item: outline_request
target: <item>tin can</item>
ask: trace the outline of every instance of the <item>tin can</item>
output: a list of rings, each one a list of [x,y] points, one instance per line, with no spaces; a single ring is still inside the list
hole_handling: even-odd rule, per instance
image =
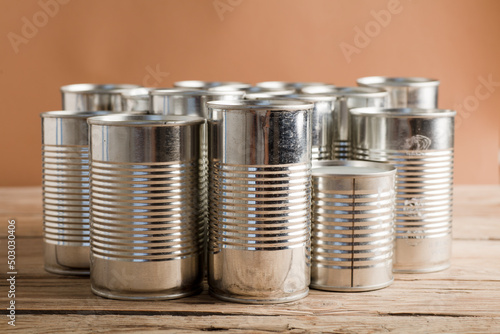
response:
[[[234,85],[245,84],[241,82],[229,82],[231,81],[226,82],[212,81],[190,80],[186,80],[184,81],[179,81],[174,83],[174,87],[179,88],[195,89],[206,90],[210,88],[215,87],[229,85]]]
[[[64,110],[81,111],[99,111],[103,110],[116,111],[122,111],[122,97],[121,93],[126,90],[137,88],[142,86],[127,84],[72,84],[60,87],[62,98],[62,106]]]
[[[382,288],[391,284],[393,279],[394,217],[396,168],[387,164],[362,161],[322,161],[314,162],[312,171],[313,185],[312,254],[311,279],[311,288],[333,291],[368,291]]]
[[[204,119],[197,117],[152,115],[122,115],[99,116],[89,119],[91,139],[91,289],[96,295],[116,299],[172,299],[195,294],[202,290],[202,260],[205,223],[199,197],[200,169],[200,137]]]
[[[277,303],[293,301],[305,297],[308,293],[310,273],[311,136],[310,120],[313,104],[296,101],[214,101],[208,103],[210,111],[209,126],[209,195],[210,209],[209,213],[208,274],[210,293],[223,300],[245,303]]]
[[[256,86],[267,90],[274,90],[293,89],[295,93],[302,93],[302,89],[309,86],[317,86],[321,85],[321,86],[325,85],[329,86],[334,87],[333,85],[324,83],[316,82],[296,82],[276,81],[267,81],[263,82],[256,83]]]
[[[389,92],[389,105],[386,107],[395,108],[427,108],[434,109],[438,107],[438,93],[439,81],[435,79],[416,77],[392,77],[375,76],[371,77],[358,78],[357,83],[359,86],[383,88]]]
[[[395,226],[396,239],[394,271],[412,273],[438,271],[449,267],[451,258],[454,142],[454,118],[456,113],[450,110],[397,108],[393,109],[359,108],[351,110],[353,141],[353,155],[356,159],[387,162],[397,168],[397,195]]]
[[[314,107],[311,115],[312,141],[312,160],[328,160],[332,158],[332,143],[334,135],[333,122],[333,116],[336,99],[335,97],[327,95],[315,94],[298,94],[276,95],[271,92],[266,92],[268,93],[250,94],[253,100],[276,100],[293,99],[309,103],[313,103]]]
[[[43,196],[44,248],[44,265],[46,271],[58,274],[89,275],[89,256],[90,246],[89,235],[90,231],[89,222],[89,147],[87,118],[110,113],[105,111],[85,112],[63,111],[49,111],[41,114],[42,128]]]
[[[366,87],[339,87],[317,86],[310,86],[303,89],[304,94],[317,95],[327,95],[335,97],[332,125],[331,158],[337,160],[346,160],[350,158],[350,132],[349,110],[353,108],[362,107],[385,107],[388,102],[388,92],[380,88]]]
[[[219,92],[228,92],[237,90],[238,91],[247,91],[254,87],[250,84],[240,83],[236,83],[234,84],[226,84],[209,88],[208,87],[208,91]]]
[[[125,112],[138,112],[149,113],[150,107],[150,92],[154,88],[141,87],[139,88],[125,90],[121,92],[122,98],[122,110]]]

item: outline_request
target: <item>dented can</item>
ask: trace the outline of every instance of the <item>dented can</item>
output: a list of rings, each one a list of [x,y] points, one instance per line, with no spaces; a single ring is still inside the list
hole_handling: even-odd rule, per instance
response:
[[[397,167],[397,195],[395,226],[396,239],[394,271],[412,273],[438,271],[449,267],[451,255],[454,151],[454,123],[455,111],[438,109],[420,109],[398,108],[393,109],[360,108],[351,110],[353,155],[354,159],[386,162]]]

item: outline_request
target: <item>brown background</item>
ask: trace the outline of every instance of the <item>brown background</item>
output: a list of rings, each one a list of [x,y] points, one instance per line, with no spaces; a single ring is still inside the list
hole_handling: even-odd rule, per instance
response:
[[[60,109],[59,86],[72,83],[134,83],[158,86],[169,86],[175,81],[187,79],[218,80],[235,80],[253,83],[265,80],[322,81],[342,86],[355,85],[355,78],[370,75],[411,76],[430,76],[441,80],[439,107],[461,109],[460,104],[471,103],[461,114],[456,133],[456,183],[498,183],[498,167],[500,86],[481,87],[480,77],[500,83],[500,0],[399,0],[398,14],[392,14],[385,27],[376,24],[372,11],[386,10],[394,0],[215,0],[142,1],[120,0],[61,0],[57,9],[54,0],[0,0],[0,99],[2,116],[0,138],[1,159],[0,186],[41,184],[40,129],[39,112]],[[339,46],[345,43],[355,46],[356,29],[372,28],[369,38],[347,59]],[[50,16],[42,12],[43,3],[52,4]],[[34,30],[27,29],[31,22],[40,25]],[[13,47],[11,39],[23,42]],[[156,69],[160,72],[156,77],[150,74]],[[480,94],[481,100],[475,99],[474,94]]]

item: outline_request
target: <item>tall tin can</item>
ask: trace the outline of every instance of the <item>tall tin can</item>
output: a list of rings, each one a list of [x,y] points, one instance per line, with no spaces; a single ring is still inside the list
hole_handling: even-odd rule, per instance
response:
[[[383,88],[389,92],[389,105],[386,107],[395,108],[426,108],[434,109],[438,107],[438,95],[439,81],[435,79],[416,77],[395,77],[373,76],[371,77],[358,78],[357,82],[358,86]]]
[[[328,160],[332,158],[332,142],[335,135],[333,125],[333,116],[336,97],[328,95],[314,94],[287,94],[282,96],[273,94],[273,92],[266,92],[268,93],[250,94],[249,98],[256,100],[291,100],[289,99],[297,100],[309,103],[313,103],[314,107],[311,115],[312,149],[312,160]]]
[[[131,89],[137,88],[142,86],[128,84],[73,84],[60,87],[62,98],[62,107],[64,110],[81,111],[98,111],[102,110],[117,111],[122,111],[122,92]]]
[[[396,241],[394,270],[401,272],[426,272],[437,271],[450,267],[451,247],[453,184],[454,138],[454,118],[456,113],[450,110],[430,109],[410,109],[400,108],[390,109],[360,108],[351,110],[353,140],[352,144],[354,158],[361,160],[382,161],[397,167],[397,199],[395,225]]]
[[[91,288],[95,294],[112,299],[173,299],[197,293],[202,290],[202,260],[205,223],[199,197],[200,167],[200,137],[204,119],[197,117],[153,115],[111,115],[89,119],[91,140]]]
[[[90,230],[89,223],[89,147],[87,118],[110,113],[105,111],[85,112],[63,111],[49,111],[41,114],[42,128],[43,194],[44,252],[44,267],[49,272],[59,274],[88,275],[89,271]]]
[[[368,291],[382,288],[391,284],[393,279],[394,216],[396,168],[387,164],[362,161],[319,161],[313,163],[312,175],[313,181],[312,258],[311,275],[311,288],[333,291]]]
[[[122,110],[125,112],[137,112],[150,113],[150,92],[154,89],[147,87],[142,87],[138,88],[125,90],[121,92],[122,98]]]
[[[326,95],[335,97],[333,116],[331,151],[331,158],[337,160],[346,160],[350,158],[350,119],[349,110],[353,108],[364,107],[385,107],[388,102],[388,92],[380,88],[366,87],[339,87],[317,86],[310,86],[303,89],[304,94],[315,95]]]
[[[208,279],[211,294],[223,300],[246,303],[277,303],[293,301],[307,296],[310,277],[310,271],[311,137],[310,119],[313,105],[298,101],[216,101],[208,103],[211,114],[209,120],[209,197],[210,201],[208,259],[209,266]]]

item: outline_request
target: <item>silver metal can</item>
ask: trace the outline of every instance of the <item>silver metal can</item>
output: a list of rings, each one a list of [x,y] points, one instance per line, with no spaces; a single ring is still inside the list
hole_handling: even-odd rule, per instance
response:
[[[122,99],[122,110],[125,112],[138,112],[149,113],[150,107],[150,92],[154,89],[147,87],[142,87],[138,88],[121,91]]]
[[[394,217],[396,168],[387,164],[362,161],[347,161],[319,161],[313,163],[312,175],[313,181],[313,199],[311,288],[333,291],[368,291],[382,288],[391,284],[393,279]]]
[[[190,80],[186,80],[184,81],[179,81],[174,83],[174,87],[179,88],[195,89],[206,90],[210,88],[215,87],[229,85],[235,85],[244,84],[246,83],[238,82],[232,82],[230,81],[226,82],[212,81]]]
[[[264,82],[260,82],[256,84],[256,86],[267,90],[276,90],[293,89],[295,93],[301,93],[303,88],[310,86],[315,86],[324,85],[333,87],[333,85],[324,83],[316,82],[297,82],[275,81],[266,81]]]
[[[237,90],[246,91],[254,87],[250,84],[240,83],[236,83],[234,84],[226,84],[209,88],[208,87],[208,91],[221,92],[225,92]]]
[[[87,121],[89,117],[108,114],[107,111],[84,112],[64,111],[49,111],[41,114],[42,128],[43,196],[44,250],[45,271],[58,274],[89,275],[89,252],[90,248],[89,233],[89,146]]]
[[[122,111],[122,97],[121,93],[126,90],[137,88],[142,86],[127,84],[72,84],[60,87],[62,98],[62,107],[64,110],[81,111],[99,111],[103,110],[118,111]]]
[[[174,115],[181,115],[198,116],[206,118],[208,117],[208,112],[206,102],[216,100],[237,100],[242,99],[245,93],[242,91],[235,90],[227,91],[213,91],[177,88],[159,88],[151,90],[151,104],[150,109],[153,114]]]
[[[395,108],[429,108],[434,109],[438,107],[438,93],[439,81],[435,79],[416,77],[392,77],[375,76],[371,77],[358,78],[357,83],[359,86],[383,88],[389,92],[389,105],[386,107]]]
[[[208,103],[211,114],[209,121],[209,197],[210,207],[208,255],[208,281],[211,294],[223,300],[246,303],[277,303],[293,301],[305,297],[308,293],[310,271],[311,137],[310,118],[313,105],[298,101],[215,101]]]
[[[332,143],[334,135],[333,122],[333,115],[336,97],[318,94],[289,94],[282,96],[273,94],[273,92],[266,92],[268,93],[250,94],[253,100],[288,100],[292,99],[315,104],[311,116],[312,142],[312,160],[328,160],[332,158]]]
[[[202,259],[205,230],[204,214],[200,204],[199,188],[200,178],[200,137],[204,119],[197,117],[153,115],[122,115],[89,118],[91,140],[91,287],[93,292],[100,296],[116,299],[172,299],[194,294],[202,291]]]
[[[450,266],[452,230],[453,172],[454,150],[454,118],[456,113],[450,110],[430,109],[408,109],[402,108],[390,109],[360,108],[351,110],[353,155],[355,159],[387,162],[397,168],[397,197],[395,227],[396,239],[394,270],[400,272],[428,272],[441,270]]]
[[[252,87],[252,88],[246,91],[244,98],[247,100],[262,100],[271,99],[275,97],[281,97],[289,95],[294,94],[296,93],[295,89],[268,90],[260,87]]]
[[[362,107],[385,107],[388,102],[388,93],[384,89],[369,87],[339,87],[317,86],[310,86],[303,89],[304,94],[317,95],[327,95],[335,97],[333,116],[331,151],[331,158],[337,160],[345,160],[350,158],[349,110],[353,108]]]

